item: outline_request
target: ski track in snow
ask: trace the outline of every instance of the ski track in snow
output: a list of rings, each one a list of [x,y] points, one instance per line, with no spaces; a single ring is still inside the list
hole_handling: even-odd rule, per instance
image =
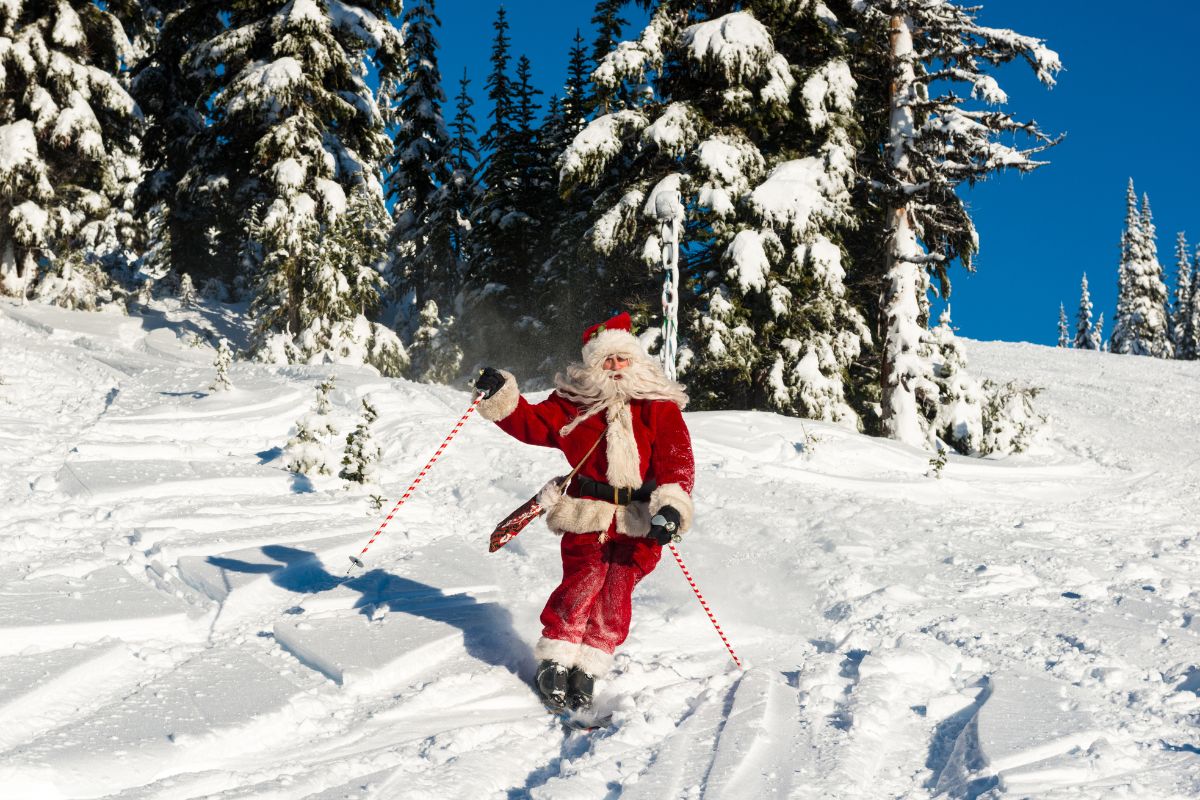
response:
[[[970,343],[973,370],[984,377],[1021,379],[1046,388],[1038,406],[1053,416],[1053,435],[1030,453],[1002,460],[951,458],[940,480],[929,476],[928,454],[819,423],[750,412],[689,413],[698,461],[696,530],[680,549],[748,669],[736,671],[669,555],[636,592],[634,627],[596,701],[614,724],[595,733],[565,731],[528,690],[541,605],[558,578],[557,543],[538,522],[495,556],[484,545],[491,526],[563,466],[556,453],[522,446],[473,418],[368,555],[366,571],[343,580],[348,562],[379,524],[368,494],[328,478],[301,479],[283,470],[279,451],[322,378],[336,373],[335,417],[344,435],[366,393],[379,408],[385,497],[397,498],[470,401],[464,392],[383,379],[364,369],[235,364],[231,393],[210,393],[212,350],[182,341],[204,322],[177,311],[158,320],[0,303],[0,495],[0,794],[17,798],[802,798],[1185,798],[1200,794],[1200,663],[1197,510],[1200,365],[1015,345]]]

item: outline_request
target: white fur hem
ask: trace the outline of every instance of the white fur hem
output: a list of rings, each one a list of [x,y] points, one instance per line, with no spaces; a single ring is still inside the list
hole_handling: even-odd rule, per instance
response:
[[[576,665],[582,645],[578,643],[541,637],[536,644],[534,650],[535,659],[553,661],[569,668]]]
[[[610,671],[613,660],[613,654],[585,644],[579,644],[578,653],[574,666],[594,678],[603,678]]]
[[[559,494],[556,486],[548,486],[539,493],[539,501],[547,510],[546,523],[552,532],[559,534],[570,533],[605,533],[616,516],[616,532],[633,537],[644,537],[649,533],[649,504],[642,502],[633,502],[626,506],[615,505],[609,502],[590,498],[576,498]],[[552,505],[547,505],[542,499],[558,498]]]
[[[663,506],[671,506],[679,512],[681,517],[679,534],[685,533],[690,529],[694,512],[693,501],[689,495],[678,482],[659,486],[652,493],[649,504],[649,513],[652,518]]]
[[[491,397],[480,401],[477,407],[481,416],[491,421],[496,422],[503,420],[516,410],[520,395],[515,377],[509,372],[500,369],[501,374],[505,377],[505,383],[497,393]]]

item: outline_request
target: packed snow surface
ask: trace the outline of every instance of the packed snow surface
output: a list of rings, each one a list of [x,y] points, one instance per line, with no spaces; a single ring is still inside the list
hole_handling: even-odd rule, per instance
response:
[[[1,303],[0,328],[0,796],[15,798],[802,798],[1188,798],[1200,795],[1200,643],[1196,611],[1200,576],[1200,364],[1023,345],[970,343],[968,352],[979,375],[1035,383],[1054,431],[1038,451],[997,461],[951,457],[938,478],[925,452],[830,425],[751,412],[688,413],[697,458],[696,525],[679,550],[746,667],[736,669],[670,555],[637,589],[633,629],[596,701],[613,723],[593,733],[564,730],[529,690],[540,607],[560,575],[556,541],[539,520],[494,556],[486,552],[491,527],[565,466],[554,451],[522,446],[474,415],[356,569],[348,563],[471,402],[466,391],[383,379],[363,368],[233,364],[231,391],[211,392],[214,355],[203,334],[236,335],[220,311],[161,309],[140,318]],[[345,437],[366,395],[381,412],[374,436],[384,449],[382,488],[347,488],[335,478],[285,472],[280,455],[296,420],[310,411],[316,382],[336,373],[330,419]]]

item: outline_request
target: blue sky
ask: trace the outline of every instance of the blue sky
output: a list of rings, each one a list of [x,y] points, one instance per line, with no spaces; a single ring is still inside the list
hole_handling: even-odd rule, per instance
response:
[[[980,233],[981,247],[974,275],[955,267],[951,301],[954,323],[962,335],[978,339],[1055,343],[1059,302],[1063,302],[1073,323],[1082,272],[1087,271],[1096,313],[1105,312],[1107,335],[1116,301],[1117,247],[1123,223],[1126,183],[1132,176],[1139,194],[1149,193],[1158,233],[1159,256],[1173,289],[1175,232],[1188,231],[1193,250],[1200,241],[1200,158],[1197,143],[1200,139],[1200,57],[1194,43],[1200,24],[1200,7],[1177,0],[1149,0],[1133,5],[1106,0],[981,0],[980,23],[1043,38],[1061,55],[1065,67],[1054,89],[1046,91],[1023,63],[1004,66],[995,73],[1010,98],[1008,110],[1020,119],[1034,119],[1049,133],[1067,133],[1064,142],[1044,155],[1050,164],[1028,175],[1004,174],[962,191]],[[509,16],[513,55],[528,54],[545,95],[560,91],[572,35],[580,27],[590,52],[592,0],[551,3],[540,0],[508,0],[504,4]],[[487,104],[483,92],[497,3],[486,0],[441,0],[437,6],[443,25],[439,57],[450,98],[465,65],[469,71],[480,129],[486,125]],[[646,16],[630,6],[627,39],[637,35]]]

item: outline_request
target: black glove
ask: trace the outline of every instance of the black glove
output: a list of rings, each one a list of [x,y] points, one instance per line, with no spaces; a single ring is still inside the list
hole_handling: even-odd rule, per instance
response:
[[[651,520],[651,526],[648,537],[664,546],[681,539],[680,525],[681,521],[681,515],[676,509],[670,506],[663,506]]]
[[[499,371],[491,367],[485,367],[480,370],[479,376],[476,380],[474,385],[476,389],[484,393],[484,399],[488,399],[495,395],[504,385],[507,379]]]

